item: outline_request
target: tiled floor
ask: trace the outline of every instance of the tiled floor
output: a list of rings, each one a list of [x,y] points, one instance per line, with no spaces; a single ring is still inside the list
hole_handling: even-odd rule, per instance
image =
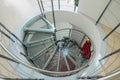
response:
[[[119,63],[120,59],[120,52],[119,52],[115,54],[106,59],[106,62],[104,66],[103,64],[103,70],[98,74],[103,75],[109,73],[113,71],[120,71],[120,61]],[[118,49],[120,49],[120,33],[116,32],[114,32],[107,38],[108,42],[108,47],[109,53],[110,53]],[[103,25],[102,27],[106,34],[107,34],[113,29],[108,28],[107,26]]]

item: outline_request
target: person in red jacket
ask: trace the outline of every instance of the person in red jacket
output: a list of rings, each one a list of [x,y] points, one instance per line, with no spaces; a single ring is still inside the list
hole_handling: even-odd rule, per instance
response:
[[[84,52],[83,57],[84,58],[88,60],[90,59],[91,55],[91,43],[89,38],[87,38],[85,43],[84,43],[82,47],[82,51]]]

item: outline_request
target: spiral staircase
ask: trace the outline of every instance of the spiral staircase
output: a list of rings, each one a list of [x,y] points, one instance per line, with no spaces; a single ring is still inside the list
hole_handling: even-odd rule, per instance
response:
[[[87,60],[88,59],[83,57],[84,53],[82,50],[81,46],[73,39],[71,38],[73,33],[76,32],[83,35],[83,33],[78,30],[70,28],[65,27],[63,26],[64,28],[59,29],[59,26],[56,27],[56,28],[46,19],[40,16],[37,16],[33,18],[34,21],[29,24],[25,25],[23,29],[25,33],[24,39],[23,41],[25,45],[27,48],[27,56],[29,59],[29,60],[35,67],[46,70],[51,71],[59,72],[70,71],[81,68],[83,65],[84,64],[88,62]],[[89,56],[91,55],[91,52],[87,51],[90,52],[86,55]],[[85,50],[89,49],[91,47],[86,48]],[[37,26],[36,25],[36,24],[41,24]],[[73,26],[71,25],[69,24],[69,26]],[[54,76],[53,74],[52,76]]]
[[[119,18],[115,19],[118,21],[116,26],[112,30],[106,29],[106,25],[100,24],[105,22],[101,20],[107,16],[104,15],[106,10],[112,2],[114,3],[119,0],[114,1],[110,0],[108,3],[100,16],[97,21],[92,19],[83,13],[78,13],[77,10],[79,5],[71,6],[71,2],[66,2],[70,4],[68,9],[68,7],[64,10],[60,10],[62,9],[61,5],[64,6],[67,4],[62,1],[60,3],[60,0],[56,1],[51,0],[47,2],[40,0],[35,1],[37,2],[37,7],[39,7],[40,13],[38,10],[38,14],[34,14],[32,17],[27,20],[19,27],[13,32],[12,28],[13,29],[15,29],[15,27],[11,28],[10,25],[5,26],[1,21],[0,23],[0,33],[1,31],[0,40],[0,78],[4,80],[24,79],[35,80],[33,79],[48,80],[97,80],[95,79],[102,80],[114,80],[115,78],[119,80],[119,73],[120,75],[119,65],[118,60],[119,62],[119,42],[118,42],[120,38],[119,33],[116,32],[115,33],[116,28],[119,32],[118,28],[120,25]],[[55,8],[53,2],[57,4],[59,4]],[[112,15],[116,18],[116,17],[113,12],[110,11]],[[71,12],[72,9],[75,12]],[[104,30],[110,30],[108,31],[102,31]],[[107,32],[109,34],[107,34],[103,32]],[[66,11],[66,9],[69,10],[71,11]],[[112,35],[113,38],[111,38],[111,33]],[[16,4],[11,4],[14,5],[18,5]],[[52,11],[49,9],[52,8]],[[55,9],[58,8],[58,10]],[[28,15],[32,13],[27,14]],[[3,2],[5,1],[0,1]],[[50,6],[51,3],[51,8]]]

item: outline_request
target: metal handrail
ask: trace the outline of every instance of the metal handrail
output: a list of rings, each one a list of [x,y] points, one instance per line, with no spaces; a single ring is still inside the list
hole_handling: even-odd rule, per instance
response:
[[[65,28],[57,30],[56,29],[56,33],[62,31],[67,30],[71,31],[72,30],[82,33],[83,35],[84,33],[77,29]],[[77,45],[80,50],[82,48],[78,45]],[[91,59],[90,62],[92,63]],[[93,53],[93,52],[94,51],[90,52]],[[92,45],[92,40],[91,43]],[[86,36],[87,36],[87,35],[86,34]],[[92,46],[93,48],[93,45]]]
[[[51,71],[53,72],[49,71],[40,69],[27,64],[18,59],[15,55],[14,57],[14,54],[13,54],[5,47],[3,43],[0,42],[1,47],[14,59],[19,63],[31,69],[39,72],[48,74],[52,76],[52,74],[59,75],[57,76],[61,75],[60,76],[64,75],[62,76],[67,75],[69,75],[80,71],[89,66],[89,63],[86,64],[80,68],[75,70],[63,72],[59,72]]]

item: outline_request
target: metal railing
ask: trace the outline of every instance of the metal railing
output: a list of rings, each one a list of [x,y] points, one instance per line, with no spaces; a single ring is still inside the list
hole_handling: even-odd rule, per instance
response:
[[[88,64],[87,64],[79,69],[73,70],[74,71],[61,72],[53,72],[40,69],[39,69],[28,64],[27,64],[19,59],[6,48],[5,47],[2,43],[0,43],[1,47],[14,59],[20,64],[31,69],[41,73],[46,74],[53,76],[56,75],[57,77],[57,75],[61,76],[73,74],[74,72],[78,72],[88,66]]]
[[[0,50],[3,51],[7,54],[8,58],[6,58],[7,64],[11,65],[11,69],[12,68],[16,71],[14,71],[14,75],[17,75],[15,73],[18,72],[18,75],[21,75],[25,76],[29,78],[30,76],[27,75],[32,75],[23,71],[25,73],[24,75],[21,71],[20,73],[20,70],[17,71],[15,70],[20,68],[14,68],[14,67],[11,63],[12,60],[12,64],[13,63],[17,65],[21,65],[34,71],[35,72],[39,72],[45,74],[47,74],[51,76],[61,76],[70,75],[80,71],[85,68],[88,67],[89,63],[86,64],[80,68],[70,71],[62,72],[57,72],[51,71],[53,72],[49,71],[48,71],[36,68],[37,67],[31,66],[33,65],[28,62],[26,63],[25,59],[27,59],[22,55],[20,54],[20,50],[19,52],[17,48],[18,47],[20,43],[18,43],[17,39],[13,37],[11,37],[13,36],[5,31],[3,30],[5,29],[1,27],[1,31],[3,31],[9,35],[10,38],[7,37],[3,34],[1,34],[1,38],[0,43],[2,49]],[[6,70],[11,73],[12,72],[10,69],[10,72],[8,67]],[[3,68],[6,68],[4,64],[2,64],[0,65],[5,67]],[[15,42],[14,42],[10,39],[12,38]],[[11,51],[10,47],[13,47]],[[71,29],[67,29],[70,31],[71,31]],[[19,49],[21,48],[18,49],[22,50],[24,48]],[[6,57],[1,57],[4,58]],[[58,31],[60,31],[59,29]],[[78,31],[77,29],[76,31]],[[18,77],[20,76],[16,76]],[[21,57],[23,58],[20,58]]]
[[[96,72],[94,71],[99,71],[101,68],[101,71],[97,74],[100,75],[107,75],[115,72],[116,71],[120,71],[120,66],[119,62],[120,54],[120,43],[119,45],[120,37],[119,29],[120,25],[120,17],[116,17],[119,16],[120,16],[118,12],[120,8],[119,1],[115,0],[109,0],[108,4],[105,7],[103,11],[96,22],[96,26],[98,23],[101,24],[103,31],[104,29],[105,35],[103,38],[103,41],[107,43],[108,48],[108,52],[104,52],[107,54],[104,57],[100,59],[100,63],[99,64],[93,72],[92,72],[88,74],[92,74]]]
[[[120,67],[119,63],[118,66],[115,66],[117,67],[111,69],[112,66],[116,65],[116,64],[113,63],[117,63],[119,58],[120,58],[119,53],[118,51],[118,54],[110,55],[112,56],[107,57],[106,63],[105,62],[103,65],[102,62],[100,63],[98,67],[96,67],[94,71],[88,74],[90,74],[95,73],[97,70],[102,69],[104,70],[99,73],[99,74],[104,75],[110,73],[112,73],[116,71],[120,71]],[[38,69],[27,64],[21,61],[21,59],[20,59],[14,55],[9,51],[9,47],[10,45],[8,44],[12,42],[4,36],[4,39],[2,33],[0,36],[2,35],[1,39],[2,38],[0,43],[2,48],[5,49],[2,51],[6,51],[6,53],[10,55],[10,59],[12,56],[12,59],[16,59],[14,60],[18,61],[18,63],[36,71],[38,71],[42,73],[44,73],[55,74],[53,75],[58,74],[62,75],[65,74],[69,74],[73,72],[74,71],[70,71],[63,73],[59,73],[46,71],[44,70]],[[119,25],[119,21],[120,22],[118,18],[115,16],[114,15],[112,12],[109,13],[113,14],[114,18],[118,21],[116,25],[115,26],[118,24],[117,28],[112,29],[114,30],[112,30],[108,28],[109,32],[105,29],[105,28],[103,29],[107,31],[104,32],[107,32],[106,36],[110,31],[110,34],[106,37],[102,38],[106,41],[107,39],[108,48],[110,48],[109,51],[110,49],[109,53],[113,52],[114,51],[115,51],[120,48],[119,44],[118,44],[120,39],[119,36],[120,36],[119,33],[115,32],[116,29],[118,29]],[[110,1],[106,7],[96,23],[97,25],[99,22],[102,23],[102,19],[106,19],[105,14],[106,16],[106,12],[111,10],[111,9],[110,7],[113,2],[117,2],[116,0],[115,1],[111,0]],[[110,25],[108,20],[105,21],[108,21],[108,25],[107,23],[108,27]],[[14,38],[15,42],[16,43],[18,44],[16,40]],[[59,8],[60,10],[60,5],[62,4],[59,4]],[[111,58],[112,60],[112,61],[109,62],[109,60],[111,60]],[[6,67],[2,65],[5,69]],[[12,36],[7,35],[10,37]],[[77,70],[79,71],[82,69]],[[112,57],[114,58],[113,60],[112,58]],[[9,60],[8,63],[10,63]],[[85,68],[87,66],[86,64]],[[7,67],[6,71],[8,69]],[[13,72],[11,71],[10,71],[11,73]],[[14,75],[16,75],[15,72]],[[2,74],[5,76],[6,76],[6,75]],[[44,2],[43,4],[45,4]],[[120,3],[116,3],[118,4]],[[4,46],[3,44],[4,42]],[[17,50],[16,48],[15,50]],[[102,66],[100,65],[102,64]],[[106,66],[106,64],[108,65]],[[23,75],[25,75],[24,73]],[[9,77],[11,76],[9,76],[7,75]],[[28,77],[30,77],[29,75]],[[108,63],[110,64],[108,64],[107,63]],[[110,71],[107,71],[108,70]]]
[[[49,0],[45,1],[46,0],[40,0],[42,3],[41,8],[43,4],[43,12],[45,12],[49,9],[47,9],[48,7],[51,11],[52,4],[50,3],[53,2],[54,11],[55,10],[68,10],[68,12],[70,7],[71,9],[72,10],[69,10],[74,12],[77,11],[77,7],[79,6],[75,5],[75,0],[51,0],[53,1]],[[78,0],[78,1],[79,1],[80,0]]]

